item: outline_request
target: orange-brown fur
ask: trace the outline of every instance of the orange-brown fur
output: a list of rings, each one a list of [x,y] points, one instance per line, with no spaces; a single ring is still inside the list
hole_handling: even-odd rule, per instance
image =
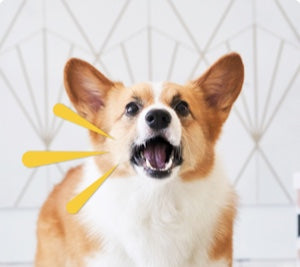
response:
[[[243,70],[239,56],[233,56],[221,59],[198,79],[183,86],[168,82],[164,83],[164,89],[160,101],[169,106],[173,97],[177,95],[190,104],[191,116],[185,118],[181,118],[183,151],[184,162],[180,170],[180,176],[186,182],[196,179],[204,179],[213,167],[214,163],[214,146],[220,134],[222,125],[226,119],[233,103],[239,94],[243,80]],[[149,83],[141,83],[126,89],[121,83],[115,83],[110,81],[90,65],[82,61],[76,59],[68,62],[65,69],[65,87],[70,98],[78,112],[103,130],[110,133],[116,140],[112,140],[90,132],[91,141],[96,149],[110,152],[95,159],[100,169],[120,163],[114,175],[125,177],[131,175],[135,172],[129,162],[128,151],[136,132],[136,126],[133,119],[129,119],[123,116],[125,105],[134,97],[142,98],[144,107],[146,107],[154,102]],[[87,236],[87,229],[76,220],[76,215],[69,215],[65,209],[65,205],[74,195],[74,190],[81,177],[81,166],[69,171],[63,182],[56,186],[41,210],[38,226],[38,246],[36,260],[36,267],[61,266],[66,266],[66,260],[72,259],[72,266],[78,267],[83,266],[82,255],[90,254],[101,247],[99,239],[93,240]],[[213,259],[225,258],[232,264],[232,243],[233,223],[235,216],[236,199],[233,193],[229,206],[224,207],[215,228],[215,233],[209,255]],[[93,100],[92,106],[86,105],[91,96],[80,87],[88,86],[94,89],[95,96],[106,100],[104,104]],[[211,92],[215,90],[227,90],[227,97],[219,98]],[[227,75],[225,70],[229,65],[235,75]],[[101,88],[98,93],[97,89]]]
[[[233,231],[234,221],[236,214],[237,198],[236,194],[232,193],[231,198],[228,204],[224,208],[218,220],[216,225],[215,232],[212,245],[209,252],[211,258],[217,260],[222,258],[226,258],[229,262],[230,266],[232,265],[233,243]]]
[[[77,221],[77,216],[69,214],[66,210],[65,206],[70,199],[74,197],[74,190],[82,175],[82,166],[77,167],[69,170],[64,180],[54,188],[41,210],[38,222],[37,237],[38,235],[38,243],[35,264],[38,267],[62,267],[69,266],[80,267],[84,266],[82,255],[87,255],[92,253],[101,246],[99,239],[93,239],[87,235],[87,232],[84,226]]]

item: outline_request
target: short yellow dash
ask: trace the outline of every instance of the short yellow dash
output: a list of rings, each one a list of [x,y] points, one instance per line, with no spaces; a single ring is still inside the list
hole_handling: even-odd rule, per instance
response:
[[[67,211],[71,214],[76,214],[89,199],[103,183],[112,173],[117,167],[119,165],[116,165],[108,171],[101,177],[76,196],[71,200],[67,203],[66,207]]]
[[[54,106],[53,111],[55,115],[71,122],[88,129],[102,135],[113,139],[113,137],[112,137],[82,117],[64,105],[60,103],[59,103]]]
[[[27,151],[27,152],[23,154],[22,160],[24,165],[27,167],[36,167],[60,162],[65,161],[77,159],[85,157],[94,156],[103,154],[108,152],[96,151],[85,152],[77,151]]]

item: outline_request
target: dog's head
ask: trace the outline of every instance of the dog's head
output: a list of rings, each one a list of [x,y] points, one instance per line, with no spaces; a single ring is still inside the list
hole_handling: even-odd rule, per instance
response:
[[[117,174],[124,176],[130,176],[137,173],[141,176],[156,178],[167,178],[179,173],[183,179],[201,178],[207,174],[213,166],[214,156],[214,145],[220,133],[222,125],[226,119],[235,100],[239,94],[243,83],[243,65],[239,54],[232,53],[221,58],[199,78],[184,85],[167,82],[161,83],[141,83],[127,88],[121,83],[111,81],[89,64],[79,59],[70,59],[65,68],[65,87],[71,100],[79,114],[112,136],[114,140],[90,132],[91,139],[95,149],[110,152],[96,159],[100,168],[104,170],[115,164],[119,164]]]

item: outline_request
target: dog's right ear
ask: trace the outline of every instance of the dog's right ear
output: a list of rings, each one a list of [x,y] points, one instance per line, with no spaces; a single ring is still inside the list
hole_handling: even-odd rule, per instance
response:
[[[80,59],[72,58],[67,63],[64,70],[64,82],[67,93],[71,101],[76,109],[80,115],[89,120],[91,120],[101,107],[102,108],[105,104],[105,99],[108,92],[115,84],[107,78],[95,68],[88,63]]]

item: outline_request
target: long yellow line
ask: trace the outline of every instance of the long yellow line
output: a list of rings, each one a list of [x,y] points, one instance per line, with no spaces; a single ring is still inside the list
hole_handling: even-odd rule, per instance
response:
[[[71,214],[76,214],[88,200],[96,191],[101,185],[112,173],[117,167],[119,165],[116,165],[108,171],[106,173],[93,183],[80,193],[67,203],[66,207],[67,211]]]
[[[60,103],[59,103],[54,106],[53,111],[55,115],[71,122],[90,130],[109,138],[114,139],[114,138],[103,131],[97,127],[93,124],[88,121],[66,106]]]
[[[65,161],[77,159],[85,157],[94,156],[103,154],[108,152],[98,151],[91,151],[87,152],[77,151],[27,151],[27,152],[23,154],[22,160],[24,165],[27,167],[36,167]]]

